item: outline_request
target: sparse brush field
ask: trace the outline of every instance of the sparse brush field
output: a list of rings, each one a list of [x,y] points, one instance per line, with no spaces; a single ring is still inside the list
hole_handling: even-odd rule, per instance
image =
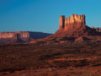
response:
[[[81,43],[57,44],[59,45],[55,44],[48,45],[42,44],[26,44],[8,45],[0,45],[0,76],[101,76],[101,42],[94,42],[92,43]]]

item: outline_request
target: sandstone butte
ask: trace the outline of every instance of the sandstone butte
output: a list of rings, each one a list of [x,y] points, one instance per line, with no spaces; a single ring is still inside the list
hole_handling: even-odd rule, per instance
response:
[[[61,16],[60,15],[59,23],[59,27],[56,33],[55,34],[50,36],[51,37],[63,37],[68,36],[66,37],[70,36],[68,37],[72,36],[75,37],[86,36],[90,35],[95,36],[96,35],[101,36],[101,28],[92,28],[88,26],[87,27],[86,20],[86,16],[84,15],[80,15],[74,14],[69,17]]]

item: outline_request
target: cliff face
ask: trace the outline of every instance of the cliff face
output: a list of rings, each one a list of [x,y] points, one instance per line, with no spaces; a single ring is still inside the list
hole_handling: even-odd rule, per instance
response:
[[[17,39],[18,35],[19,36],[22,38],[28,38],[29,37],[29,33],[27,32],[0,32],[0,39],[13,39],[11,38],[16,39]]]
[[[60,16],[59,26],[59,30],[63,30],[62,29],[66,31],[67,31],[69,27],[67,26],[71,25],[71,26],[75,25],[74,28],[78,27],[80,27],[76,25],[86,25],[85,16],[86,15],[81,15],[73,14],[72,16],[65,18],[65,16]]]
[[[29,38],[29,33],[27,32],[1,32],[0,35],[0,39],[17,39],[18,35],[20,38]]]
[[[21,42],[25,42],[29,40],[29,33],[27,32],[1,32],[0,35],[0,43],[8,43]]]
[[[101,28],[92,28],[87,26],[86,23],[86,16],[84,15],[80,15],[74,14],[69,17],[61,16],[60,15],[59,24],[59,28],[55,34],[50,36],[45,39],[49,40],[50,39],[51,40],[52,38],[53,42],[56,41],[62,41],[66,42],[67,40],[71,41],[75,41],[79,42],[80,40],[80,42],[84,40],[85,41],[89,41],[94,39],[97,40],[101,40]]]
[[[30,32],[24,31],[26,32],[0,32],[0,44],[9,43],[23,43],[30,42],[30,40],[33,40],[43,38],[48,36],[51,35],[51,34],[39,32]]]
[[[90,33],[92,29],[90,27],[86,26],[86,20],[85,15],[81,15],[73,14],[72,16],[65,18],[65,16],[60,16],[59,24],[59,28],[57,32],[56,31],[56,35],[62,36],[61,35],[75,36],[88,35],[89,33],[89,31]]]
[[[0,39],[12,39],[10,38],[16,39],[16,33],[7,32],[4,32],[0,33]]]
[[[85,16],[83,15],[72,15],[71,17],[67,18],[66,18],[65,22],[65,26],[64,30],[66,31],[69,30],[67,31],[72,30],[78,30],[83,29],[81,30],[85,29],[86,26],[84,25],[86,25],[85,20]],[[69,25],[70,25],[70,26],[69,27]]]

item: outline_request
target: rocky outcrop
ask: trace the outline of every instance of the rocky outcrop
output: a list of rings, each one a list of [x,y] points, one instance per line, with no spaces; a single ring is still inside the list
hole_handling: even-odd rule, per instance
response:
[[[70,41],[68,42],[81,42],[96,41],[101,41],[101,28],[92,28],[86,25],[86,16],[84,15],[80,15],[74,14],[71,16],[66,18],[65,16],[60,16],[59,23],[59,28],[56,33],[46,38],[45,39],[49,41],[49,40],[57,43],[62,42],[62,43]]]
[[[21,42],[25,42],[29,40],[29,36],[30,37],[28,32],[1,32],[0,35],[0,43],[12,43]]]
[[[29,38],[29,33],[27,32],[0,32],[0,39],[13,39],[11,38],[16,39],[19,37],[22,38]]]
[[[81,42],[79,43],[84,42],[86,41],[86,42],[90,40],[89,38],[85,37],[77,37],[79,38],[75,38],[75,42],[79,42],[77,43]]]
[[[59,30],[63,29],[63,30],[67,31],[68,30],[68,26],[71,25],[75,25],[75,26],[73,27],[79,27],[77,26],[76,25],[79,25],[86,25],[85,16],[86,15],[81,15],[73,14],[72,16],[65,18],[65,16],[60,16],[59,26]]]
[[[39,32],[32,32],[24,31],[22,32],[0,32],[0,44],[9,43],[25,43],[29,42],[33,40],[35,41],[37,39],[43,38],[48,36],[51,35],[51,34]]]
[[[70,16],[71,17],[60,16],[59,23],[59,28],[57,32],[56,32],[54,36],[58,37],[71,36],[76,37],[90,35],[101,35],[101,28],[92,28],[87,26],[86,23],[86,16],[84,15],[80,15],[74,14]]]
[[[59,25],[59,30],[55,33],[62,35],[60,34],[64,35],[62,34],[70,36],[69,35],[71,36],[72,34],[73,36],[76,35],[78,36],[83,34],[84,36],[84,34],[87,35],[89,30],[90,31],[91,31],[89,27],[86,26],[86,24],[85,15],[81,15],[73,14],[72,16],[65,18],[65,16],[60,16]]]

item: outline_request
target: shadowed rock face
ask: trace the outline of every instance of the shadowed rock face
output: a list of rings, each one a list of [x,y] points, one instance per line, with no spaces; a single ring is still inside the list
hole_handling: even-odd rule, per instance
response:
[[[101,32],[101,28],[94,28],[96,31]]]

